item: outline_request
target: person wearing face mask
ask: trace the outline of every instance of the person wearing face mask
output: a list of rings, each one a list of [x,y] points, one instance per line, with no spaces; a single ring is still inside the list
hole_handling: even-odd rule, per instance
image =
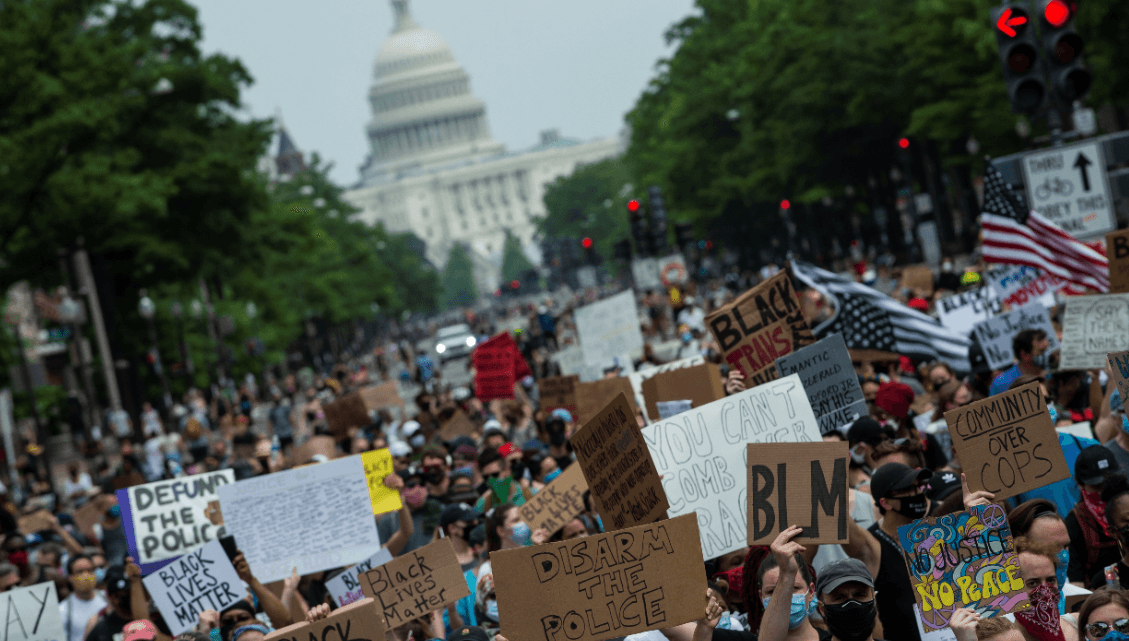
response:
[[[1093,590],[1107,586],[1113,589],[1129,589],[1129,479],[1119,473],[1107,478],[1103,486],[1100,499],[1105,505],[1105,515],[1110,534],[1116,543],[1119,557],[1116,562],[1107,566],[1098,568],[1090,579],[1087,587]]]
[[[487,554],[487,560],[483,562],[478,571],[478,579],[492,573],[492,567],[488,556],[495,551],[515,549],[533,544],[533,533],[529,525],[523,521],[517,505],[508,503],[497,506],[486,513],[486,530],[488,547]]]
[[[1014,537],[1025,536],[1032,539],[1046,542],[1058,550],[1055,560],[1057,582],[1064,595],[1060,600],[1059,608],[1060,614],[1065,614],[1065,591],[1084,587],[1085,576],[1082,572],[1083,563],[1079,560],[1072,559],[1070,547],[1072,542],[1066,525],[1057,512],[1054,505],[1043,499],[1036,499],[1019,505],[1008,514],[1008,522]],[[1068,586],[1068,577],[1071,572],[1080,577],[1074,581],[1073,586]]]
[[[503,446],[500,450],[485,449],[480,455],[478,461],[479,469],[484,480],[483,486],[479,488],[482,495],[475,506],[483,512],[488,512],[493,506],[510,503],[520,506],[532,497],[532,491],[528,480],[524,478],[524,464],[520,459],[521,452],[515,448],[507,449]],[[508,462],[502,452],[515,455],[515,461]],[[518,470],[522,471],[520,476],[513,474]]]
[[[803,530],[794,526],[781,532],[770,546],[771,554],[762,561],[759,572],[761,596],[765,607],[765,612],[761,622],[759,638],[786,641],[816,641],[821,638],[819,633],[811,624],[809,618],[817,606],[813,579],[800,554],[805,548],[792,539]]]
[[[450,487],[449,468],[449,457],[444,447],[436,444],[429,444],[424,446],[421,452],[421,463],[423,477],[427,485],[429,497],[445,505],[450,502],[449,491]]]
[[[1079,630],[1083,630],[1085,641],[1129,641],[1129,595],[1122,591],[1103,589],[1096,591],[1086,599],[1078,613]]]
[[[1075,462],[1075,478],[1082,500],[1075,504],[1064,520],[1066,529],[1071,541],[1069,550],[1070,562],[1067,573],[1070,580],[1084,584],[1099,570],[1117,562],[1120,554],[1107,517],[1105,504],[1102,500],[1102,491],[1110,475],[1120,472],[1120,467],[1114,456],[1102,445],[1093,445],[1081,451]]]
[[[403,482],[403,487],[400,491],[402,500],[402,508],[397,512],[383,515],[377,526],[378,532],[382,541],[388,541],[393,534],[400,529],[400,520],[410,518],[413,524],[412,532],[401,553],[410,552],[426,545],[432,541],[436,529],[439,525],[444,504],[429,497],[427,487],[419,468],[409,468],[396,473]]]
[[[87,623],[109,604],[97,590],[97,579],[94,573],[94,564],[90,557],[84,554],[71,556],[67,563],[67,577],[73,592],[58,605],[66,636],[66,641],[83,641]]]
[[[847,432],[847,439],[852,462],[861,465],[864,472],[868,474],[874,471],[874,451],[878,445],[893,438],[893,431],[881,425],[873,418],[867,416],[856,419]],[[855,485],[855,489],[864,489],[869,486],[869,477]]]
[[[932,470],[940,470],[948,465],[948,457],[936,437],[929,433],[921,434],[916,427],[910,415],[910,409],[915,399],[915,394],[912,388],[902,383],[888,382],[882,384],[876,392],[874,414],[875,418],[889,429],[894,431],[895,438],[909,438],[920,442],[924,466]]]
[[[1045,356],[1050,344],[1045,331],[1038,329],[1025,329],[1015,335],[1012,342],[1015,361],[1014,365],[997,376],[993,381],[990,387],[990,395],[996,395],[1008,390],[1012,382],[1022,376],[1036,376],[1042,379],[1046,374],[1046,363]]]
[[[106,599],[108,604],[99,615],[89,620],[83,635],[86,641],[114,641],[126,624],[130,623],[133,619],[130,603],[133,579],[133,573],[128,573],[123,566],[112,566],[106,574]],[[136,574],[136,580],[140,586],[140,571],[138,567]]]
[[[1056,551],[1053,545],[1025,537],[1017,537],[1014,542],[1024,586],[1031,604],[1030,609],[1014,612],[1014,618],[1023,630],[1023,637],[1029,641],[1077,641],[1078,636],[1073,617],[1065,617],[1059,614],[1060,589],[1056,578]]]

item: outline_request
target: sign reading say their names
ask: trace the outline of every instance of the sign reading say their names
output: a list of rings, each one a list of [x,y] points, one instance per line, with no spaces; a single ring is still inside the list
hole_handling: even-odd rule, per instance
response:
[[[1016,334],[1026,329],[1040,329],[1044,331],[1049,342],[1048,353],[1059,349],[1059,342],[1047,309],[1040,304],[1035,303],[1013,310],[977,324],[974,328],[974,334],[983,350],[989,366],[993,369],[1006,369],[1014,363],[1012,341]]]
[[[573,463],[546,486],[520,507],[521,518],[533,530],[544,528],[551,534],[562,528],[575,517],[585,510],[583,494],[589,489],[582,470],[578,463]]]
[[[490,555],[501,623],[508,637],[528,641],[599,641],[657,629],[673,627],[702,617],[705,576],[696,520],[691,514],[674,519],[541,546],[494,552]]]
[[[393,557],[388,548],[382,547],[378,552],[368,559],[349,568],[335,576],[325,581],[325,587],[338,606],[343,606],[365,598],[361,586],[359,575],[363,573],[392,561]]]
[[[228,469],[175,479],[159,481],[117,491],[129,552],[145,573],[153,571],[160,562],[182,555],[207,542],[224,536],[224,527],[214,525],[206,516],[207,503],[219,499],[218,489],[235,483],[234,470]]]
[[[798,375],[794,374],[679,414],[671,419],[643,428],[642,433],[662,481],[670,507],[667,514],[671,518],[696,512],[701,529],[701,547],[704,558],[714,558],[747,546],[747,443],[809,443],[822,442],[816,420]]]
[[[1021,162],[1028,206],[1076,238],[1083,239],[1099,237],[1117,227],[1107,175],[1105,157],[1099,141],[1088,141],[1065,146],[1029,152],[1023,155]]]
[[[0,593],[0,607],[5,613],[6,619],[4,641],[65,641],[68,637],[63,626],[55,584],[51,581],[24,587],[13,587],[9,591]]]
[[[443,538],[358,575],[365,596],[373,598],[383,611],[389,626],[394,629],[407,622],[441,608],[470,594],[469,589],[450,539]]]
[[[796,374],[800,376],[810,403],[819,423],[820,432],[824,434],[852,423],[857,416],[867,416],[869,412],[844,339],[841,334],[832,334],[811,345],[776,360],[776,365],[781,377]]]
[[[813,442],[801,445],[777,443],[747,445],[749,499],[748,504],[748,542],[749,546],[770,544],[784,530],[793,525],[802,524],[802,531],[794,540],[813,543],[848,543],[848,464],[849,454],[847,442]]]
[[[985,490],[994,494],[997,501],[1071,477],[1056,432],[1050,418],[1039,383],[1035,381],[1029,384],[944,413],[955,449],[972,491]]]
[[[1110,294],[1067,298],[1064,316],[1060,368],[1064,370],[1079,369],[1102,369],[1107,361],[1107,353],[1129,350],[1129,294]]]
[[[609,356],[626,353],[633,358],[641,357],[644,342],[640,329],[637,309],[633,290],[628,290],[614,296],[576,309],[574,313],[574,318],[581,345],[584,361],[589,364],[602,364]]]
[[[247,596],[246,588],[218,540],[214,540],[178,558],[142,579],[144,585],[161,613],[173,636],[194,628],[199,620],[199,614],[206,610],[223,611],[237,601]]]

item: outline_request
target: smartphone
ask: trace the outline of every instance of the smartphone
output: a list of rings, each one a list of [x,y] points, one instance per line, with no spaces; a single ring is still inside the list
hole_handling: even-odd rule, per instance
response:
[[[228,535],[220,538],[219,540],[228,558],[233,562],[236,557],[239,553],[235,540],[233,535]]]

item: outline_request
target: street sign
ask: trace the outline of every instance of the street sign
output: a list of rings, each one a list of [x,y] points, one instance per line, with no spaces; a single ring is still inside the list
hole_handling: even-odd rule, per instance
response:
[[[1112,198],[1107,178],[1105,158],[1099,141],[1088,141],[1080,143],[1032,152],[1023,157],[1022,162],[1028,205],[1038,213],[1062,227],[1065,231],[1080,239],[1102,237],[1107,232],[1117,228]]]

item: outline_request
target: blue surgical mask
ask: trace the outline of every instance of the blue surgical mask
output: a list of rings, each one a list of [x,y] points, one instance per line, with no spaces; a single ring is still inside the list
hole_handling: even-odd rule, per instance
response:
[[[561,470],[559,468],[545,475],[545,482],[548,483],[555,479],[561,474]]]
[[[1123,415],[1122,420],[1122,430],[1129,434],[1129,415]]]
[[[1048,411],[1053,425],[1057,424],[1058,418],[1058,414],[1056,406],[1053,404],[1048,404]]]
[[[816,602],[813,598],[810,603],[806,601],[808,594],[793,594],[791,598],[789,621],[789,629],[793,630],[799,627],[803,622],[807,618],[815,611]],[[764,598],[764,607],[767,609],[770,599],[771,598]]]
[[[523,546],[531,545],[531,530],[528,524],[524,522],[517,522],[512,528],[511,540],[516,543]]]
[[[729,612],[725,611],[721,616],[717,625],[715,629],[728,630],[732,629],[732,624]]]
[[[1115,630],[1113,630],[1101,639],[1101,641],[1129,641],[1129,635]]]
[[[106,573],[106,568],[98,567],[93,570],[95,578],[98,583],[102,583],[105,579]]]
[[[496,599],[490,599],[486,601],[486,609],[485,614],[487,618],[494,622],[499,622],[498,604]]]
[[[1059,586],[1064,586],[1068,583],[1067,572],[1070,556],[1069,549],[1065,549],[1056,554],[1056,579]],[[1059,605],[1060,615],[1066,614],[1065,609],[1065,595],[1060,589],[1060,594]]]

